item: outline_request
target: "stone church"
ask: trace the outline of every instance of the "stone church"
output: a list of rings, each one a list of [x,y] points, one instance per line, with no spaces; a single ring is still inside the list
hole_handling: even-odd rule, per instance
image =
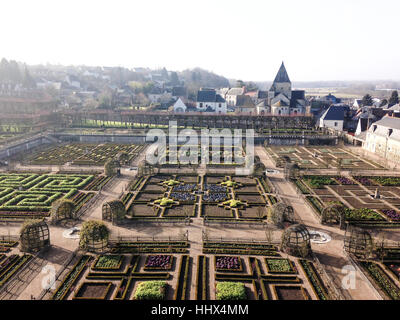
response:
[[[258,114],[266,113],[270,113],[274,115],[289,115],[304,114],[306,111],[306,105],[305,90],[292,90],[291,82],[283,62],[282,63],[272,85],[268,91],[267,98],[256,106]]]

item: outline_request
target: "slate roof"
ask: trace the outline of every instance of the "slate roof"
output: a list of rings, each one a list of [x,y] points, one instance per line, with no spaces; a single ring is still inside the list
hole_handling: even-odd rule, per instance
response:
[[[327,111],[321,116],[321,120],[332,120],[343,121],[345,112],[348,111],[348,108],[344,107],[332,106],[327,109]]]
[[[396,129],[400,130],[400,118],[390,117],[385,117],[380,120],[374,123],[374,125],[376,125],[388,128]]]
[[[196,102],[216,102],[216,91],[213,89],[202,89],[198,91]]]
[[[283,62],[282,63],[278,72],[275,78],[274,83],[290,82],[290,80],[287,73],[286,69]]]

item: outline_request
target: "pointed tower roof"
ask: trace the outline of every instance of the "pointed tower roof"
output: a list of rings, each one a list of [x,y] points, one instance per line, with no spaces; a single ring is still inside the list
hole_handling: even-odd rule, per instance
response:
[[[275,83],[290,82],[290,80],[287,73],[286,69],[283,62],[282,63],[276,76],[274,82]]]

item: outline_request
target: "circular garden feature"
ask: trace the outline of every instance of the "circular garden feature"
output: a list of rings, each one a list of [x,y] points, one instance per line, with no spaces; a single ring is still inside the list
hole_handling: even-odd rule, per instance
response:
[[[50,213],[51,215],[51,222],[53,223],[57,223],[62,220],[67,219],[76,219],[75,204],[73,201],[65,199],[61,199],[56,201],[55,201],[52,205]]]
[[[124,219],[126,214],[126,210],[125,206],[121,200],[114,200],[106,202],[102,205],[102,219],[105,220],[114,222],[118,222]]]
[[[366,259],[371,255],[373,247],[373,243],[372,238],[369,232],[364,229],[350,225],[348,225],[345,235],[344,242],[344,247],[346,252],[357,257],[358,258],[362,258]]]
[[[21,251],[32,252],[40,251],[42,249],[50,245],[50,234],[48,226],[43,220],[26,220],[22,226],[20,232],[20,239]]]
[[[310,235],[307,229],[304,225],[300,224],[296,224],[289,227],[283,232],[281,246],[282,250],[288,254],[295,256],[299,256],[304,257],[308,256],[311,251],[310,239]]]
[[[270,207],[269,212],[269,218],[275,225],[279,227],[283,227],[283,222],[287,221],[288,222],[293,222],[294,220],[294,210],[292,206],[289,206],[282,202],[279,202]]]
[[[99,221],[87,221],[82,224],[82,227],[80,233],[80,241],[79,245],[81,249],[94,252],[103,250],[107,247],[110,232],[107,226],[103,222]]]
[[[120,162],[116,160],[109,160],[105,163],[104,168],[106,177],[107,176],[112,176],[117,175],[120,171]]]
[[[345,208],[342,204],[336,203],[329,203],[328,206],[323,209],[321,215],[321,222],[322,224],[327,223],[333,223],[340,224],[341,228],[343,228],[345,224]]]

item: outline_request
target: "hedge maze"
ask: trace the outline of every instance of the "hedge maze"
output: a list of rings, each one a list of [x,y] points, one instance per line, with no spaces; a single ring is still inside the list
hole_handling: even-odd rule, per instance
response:
[[[270,182],[263,178],[254,178],[239,176],[209,175],[204,176],[190,175],[177,175],[159,174],[153,176],[143,177],[132,181],[129,191],[122,195],[121,199],[127,208],[128,216],[132,219],[163,219],[167,218],[182,219],[193,217],[201,217],[209,219],[220,219],[236,221],[245,220],[261,221],[267,217],[267,208],[278,201],[272,193]]]
[[[100,183],[103,183],[104,179],[100,176],[71,174],[20,174],[0,174],[0,220],[9,219],[39,218],[49,216],[49,212],[53,203],[57,200],[62,199],[69,199],[74,201],[77,211],[89,200],[96,194],[88,190],[95,190]]]

